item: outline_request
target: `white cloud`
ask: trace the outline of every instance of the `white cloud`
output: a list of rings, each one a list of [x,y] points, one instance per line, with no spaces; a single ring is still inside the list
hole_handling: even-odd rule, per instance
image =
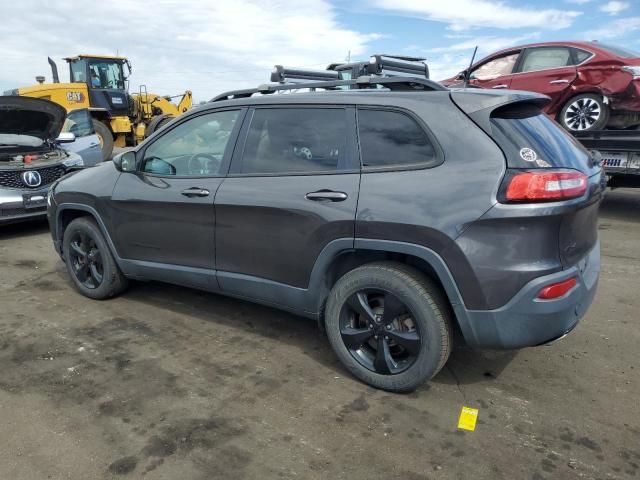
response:
[[[600,10],[611,15],[616,15],[625,10],[629,8],[630,6],[629,2],[623,1],[614,0],[606,3],[601,6]]]
[[[413,0],[375,0],[374,5],[382,9],[406,15],[449,24],[449,28],[454,31],[461,31],[472,27],[517,28],[541,28],[554,30],[569,27],[582,12],[568,10],[521,7],[512,6],[503,1],[475,0],[432,0],[417,2]]]
[[[534,32],[524,35],[512,37],[484,36],[476,37],[445,47],[430,48],[429,52],[439,53],[443,52],[472,51],[477,45],[479,54],[485,55],[501,49],[517,45],[540,37],[540,32]]]
[[[586,31],[583,37],[587,40],[602,40],[623,37],[630,33],[640,30],[640,16],[630,17],[609,22],[594,30]]]
[[[35,75],[44,74],[50,79],[46,56],[56,59],[63,80],[68,78],[67,68],[60,58],[79,53],[121,54],[129,57],[133,65],[133,74],[130,80],[131,90],[137,90],[139,84],[146,84],[150,92],[175,95],[187,89],[193,90],[195,100],[206,100],[223,91],[236,88],[245,88],[268,82],[270,71],[274,64],[323,68],[332,61],[342,61],[350,50],[353,57],[369,53],[368,42],[381,37],[375,33],[363,33],[343,27],[338,21],[333,7],[325,0],[307,0],[303,2],[276,0],[193,1],[188,3],[177,0],[147,1],[114,0],[107,2],[60,2],[46,9],[38,0],[23,0],[19,2],[0,2],[0,18],[11,19],[2,24],[2,67],[0,71],[0,90],[33,84]]]

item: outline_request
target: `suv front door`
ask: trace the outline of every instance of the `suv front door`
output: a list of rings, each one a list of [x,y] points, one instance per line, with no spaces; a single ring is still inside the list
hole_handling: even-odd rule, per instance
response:
[[[299,289],[307,289],[314,264],[322,251],[331,243],[335,247],[351,248],[353,244],[355,215],[359,188],[360,172],[355,141],[355,113],[353,108],[308,106],[270,107],[253,108],[248,114],[232,161],[231,168],[216,197],[216,244],[218,280],[222,289],[228,292],[278,303],[278,294],[274,294],[274,289],[281,293],[289,286]]]
[[[570,48],[561,46],[539,47],[525,49],[517,66],[511,82],[511,89],[526,90],[544,94],[551,97],[551,101],[543,110],[548,113],[557,111],[571,93],[571,86],[577,75],[573,53]]]
[[[112,196],[112,207],[119,220],[113,225],[120,256],[125,259],[153,263],[155,268],[165,268],[169,265],[211,270],[215,269],[214,230],[215,222],[214,197],[225,175],[242,118],[244,114],[244,109],[225,109],[189,117],[176,125],[165,127],[161,133],[137,152],[138,168],[136,173],[121,173]]]

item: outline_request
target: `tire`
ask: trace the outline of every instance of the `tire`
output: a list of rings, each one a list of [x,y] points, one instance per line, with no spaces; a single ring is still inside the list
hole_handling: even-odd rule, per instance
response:
[[[102,300],[115,296],[124,291],[128,286],[128,282],[118,267],[100,230],[94,221],[87,217],[81,217],[72,221],[64,231],[63,242],[63,252],[67,270],[76,289],[83,295],[93,299]],[[79,252],[84,251],[84,256]]]
[[[604,103],[603,95],[595,94],[581,94],[570,99],[563,107],[559,115],[558,121],[567,131],[579,131],[583,132],[595,130],[601,130],[605,128],[608,122],[610,113],[608,105]]]
[[[168,114],[162,114],[164,115],[159,115],[152,118],[145,130],[145,138],[147,138],[155,132],[171,121],[174,117]]]
[[[451,308],[443,293],[428,277],[415,268],[397,262],[376,262],[359,267],[349,272],[339,279],[329,294],[325,314],[325,326],[329,342],[343,365],[356,377],[372,387],[394,392],[407,392],[413,390],[437,374],[445,364],[450,354],[453,338]],[[387,352],[391,358],[391,362],[381,359]]]
[[[113,151],[114,143],[114,139],[112,134],[109,128],[102,122],[96,119],[93,119],[93,126],[96,134],[98,135],[101,146],[102,152],[102,160],[104,161],[110,159],[112,155]]]

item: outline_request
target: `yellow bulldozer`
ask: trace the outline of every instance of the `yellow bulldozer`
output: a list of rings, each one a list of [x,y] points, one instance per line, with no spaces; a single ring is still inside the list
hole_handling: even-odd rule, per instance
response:
[[[141,85],[137,93],[129,94],[127,77],[131,74],[131,64],[127,58],[118,56],[88,55],[84,54],[65,58],[70,68],[70,83],[60,83],[56,63],[48,57],[52,72],[52,83],[46,83],[43,76],[36,77],[37,84],[4,93],[48,99],[61,105],[69,111],[86,107],[92,115],[95,130],[100,140],[104,159],[110,159],[114,146],[120,147],[136,145],[172,118],[188,110],[192,105],[192,92],[187,90],[184,94],[171,97],[148,93],[145,85]],[[176,104],[172,100],[179,98]]]

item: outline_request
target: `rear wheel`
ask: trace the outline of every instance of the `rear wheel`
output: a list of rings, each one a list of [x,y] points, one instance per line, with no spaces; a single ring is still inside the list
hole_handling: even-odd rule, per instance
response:
[[[419,271],[404,264],[392,262],[379,262],[358,267],[342,277],[333,288],[328,299],[325,315],[325,322],[328,338],[334,350],[347,369],[355,376],[371,386],[389,391],[402,392],[413,390],[436,374],[444,365],[450,353],[452,339],[450,309],[441,291],[432,281]]]
[[[86,217],[81,217],[72,221],[65,230],[63,240],[63,251],[67,270],[77,290],[84,295],[91,298],[101,300],[117,295],[126,289],[128,281],[119,269],[100,230],[94,221]]]
[[[609,117],[609,106],[605,104],[602,96],[595,94],[581,94],[570,99],[565,105],[561,111],[559,116],[559,120],[563,127],[570,131],[583,131],[600,130],[606,127]]]
[[[113,151],[114,143],[114,139],[112,134],[108,127],[102,122],[96,119],[93,119],[93,126],[97,136],[99,140],[102,151],[102,156],[103,161],[110,159]]]

